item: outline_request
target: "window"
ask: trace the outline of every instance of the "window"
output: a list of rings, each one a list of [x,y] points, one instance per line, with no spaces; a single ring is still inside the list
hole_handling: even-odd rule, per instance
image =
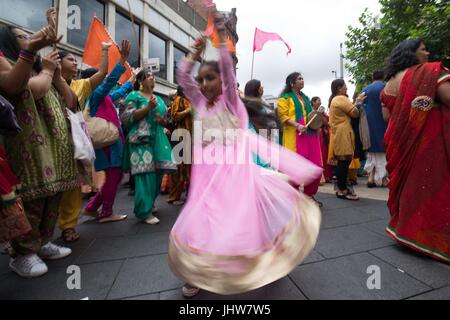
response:
[[[177,71],[179,64],[186,55],[186,52],[176,47],[174,47],[174,82],[178,84],[176,77]]]
[[[0,18],[30,30],[37,31],[47,25],[46,16],[46,12],[48,8],[53,6],[53,0],[36,0],[32,1],[26,0],[0,0]]]
[[[105,20],[105,4],[96,0],[68,0],[68,21],[67,19],[68,27],[67,33],[68,39],[68,43],[72,44],[80,48],[84,48],[92,21],[93,17],[97,16],[104,24]]]
[[[132,27],[132,23],[129,18],[118,12],[116,12],[115,31],[115,39],[116,43],[120,46],[122,41],[126,39],[130,41],[131,47],[131,52],[128,61],[131,66],[137,68],[140,64],[139,44],[138,41],[140,42],[140,25],[136,23]],[[134,31],[132,30],[134,26]]]
[[[149,58],[159,58],[160,60],[160,72],[156,73],[155,76],[165,79],[167,79],[167,64],[166,60],[167,54],[167,42],[154,34],[150,32],[149,35]]]

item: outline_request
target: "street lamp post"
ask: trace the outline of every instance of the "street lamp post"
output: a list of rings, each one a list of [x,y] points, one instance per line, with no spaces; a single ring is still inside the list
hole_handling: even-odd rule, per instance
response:
[[[343,45],[344,44],[340,43],[340,78],[343,79],[344,79],[344,60],[343,49]]]

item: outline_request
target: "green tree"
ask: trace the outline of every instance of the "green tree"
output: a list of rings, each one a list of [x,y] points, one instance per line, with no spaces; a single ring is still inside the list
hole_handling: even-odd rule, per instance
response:
[[[379,0],[381,7],[381,18],[366,10],[359,17],[360,27],[349,26],[346,36],[346,45],[347,49],[346,58],[349,62],[346,66],[352,75],[353,81],[359,87],[371,82],[371,75],[373,71],[383,68],[393,48],[401,42],[409,38],[422,38],[431,54],[431,61],[443,61],[445,65],[450,66],[450,0]]]

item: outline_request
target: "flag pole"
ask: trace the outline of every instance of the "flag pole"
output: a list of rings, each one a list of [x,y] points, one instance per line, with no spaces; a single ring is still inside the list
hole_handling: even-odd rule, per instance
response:
[[[60,2],[59,0],[55,0],[55,11],[56,15],[55,20],[55,32],[57,39],[58,37],[58,32],[59,16],[60,6]],[[57,49],[57,45],[55,42],[53,45],[53,49],[55,50]]]
[[[255,27],[254,41],[253,50],[252,61],[251,76],[250,80],[254,79],[253,78],[254,66],[255,48],[255,42],[256,38],[257,28]]]
[[[251,76],[250,80],[254,79],[253,78],[254,64],[255,51],[253,51],[252,61]]]

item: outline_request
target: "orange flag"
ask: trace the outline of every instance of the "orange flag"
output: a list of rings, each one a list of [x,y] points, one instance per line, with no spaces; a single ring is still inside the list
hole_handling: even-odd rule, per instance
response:
[[[214,18],[213,14],[209,14],[207,27],[204,33],[204,35],[210,38],[214,47],[217,48],[220,46],[219,34],[215,27],[214,22]],[[227,37],[226,42],[229,51],[235,53],[236,49],[232,41],[228,38]]]
[[[98,68],[100,67],[102,51],[101,42],[112,42],[113,44],[109,50],[109,68],[108,73],[110,73],[115,66],[117,64],[121,57],[118,45],[112,39],[107,30],[100,19],[94,16],[85,45],[83,57],[83,63],[87,64],[93,67]],[[124,84],[132,75],[132,71],[130,65],[126,62],[126,71],[119,80],[119,83]]]

